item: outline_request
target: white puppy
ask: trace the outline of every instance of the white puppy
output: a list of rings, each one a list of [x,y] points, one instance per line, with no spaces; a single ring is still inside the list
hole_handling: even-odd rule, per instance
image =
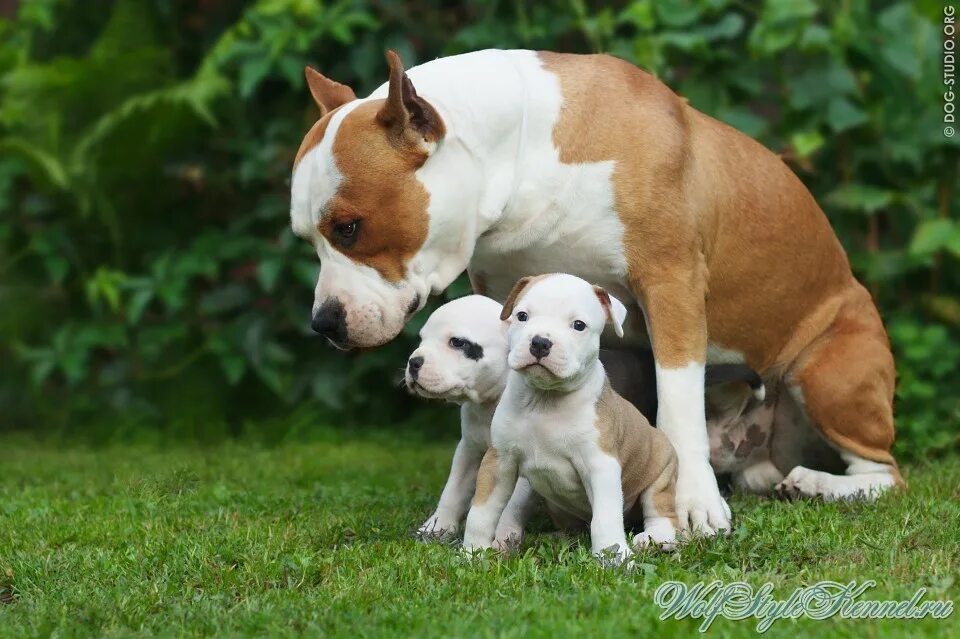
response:
[[[589,522],[593,553],[622,561],[633,553],[626,540],[625,521],[644,525],[634,542],[639,546],[653,542],[666,550],[674,545],[677,525],[674,507],[677,457],[668,439],[611,388],[598,357],[600,334],[608,322],[620,336],[626,313],[624,306],[600,288],[572,275],[556,274],[521,278],[507,299],[501,317],[509,321],[508,381],[492,422],[490,462],[481,467],[474,499],[467,520],[463,547],[469,550],[488,547],[494,542],[496,526],[519,477],[526,478],[535,491],[544,497],[549,512],[560,525],[568,526],[575,521]]]
[[[423,397],[442,399],[461,405],[461,439],[454,454],[450,474],[435,511],[420,527],[418,534],[422,539],[445,538],[455,535],[473,497],[478,470],[490,443],[490,422],[505,385],[508,370],[506,363],[507,344],[505,327],[500,319],[502,305],[491,299],[476,294],[451,301],[437,309],[429,318],[420,332],[421,343],[408,359],[404,380],[409,390]],[[514,495],[506,509],[496,532],[497,545],[504,548],[519,542],[525,521],[534,505],[528,482],[518,482]]]

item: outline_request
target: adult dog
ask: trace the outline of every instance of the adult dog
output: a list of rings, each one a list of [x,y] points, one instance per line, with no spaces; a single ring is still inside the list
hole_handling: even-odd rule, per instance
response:
[[[292,230],[315,246],[322,263],[313,306],[312,328],[339,347],[374,347],[395,338],[408,318],[468,268],[476,291],[503,299],[518,276],[559,271],[576,274],[637,305],[646,321],[630,325],[628,335],[651,342],[656,365],[658,424],[678,452],[677,513],[681,525],[709,534],[729,528],[730,512],[711,469],[704,396],[704,363],[743,361],[762,374],[771,392],[767,405],[772,433],[770,464],[750,470],[752,488],[831,499],[873,495],[901,481],[892,455],[894,366],[886,334],[871,296],[853,277],[847,258],[825,216],[803,184],[778,157],[747,136],[693,109],[655,78],[624,61],[608,56],[489,50],[431,61],[406,72],[396,54],[388,52],[389,82],[360,100],[351,89],[308,68],[306,80],[323,116],[305,136],[292,170]]]

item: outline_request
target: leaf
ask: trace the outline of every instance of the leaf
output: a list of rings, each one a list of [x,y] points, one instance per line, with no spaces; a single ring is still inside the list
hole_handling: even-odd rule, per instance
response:
[[[213,315],[225,313],[244,307],[248,304],[252,296],[245,286],[238,284],[230,284],[218,288],[208,293],[201,298],[200,305],[201,312],[207,315]]]
[[[956,258],[960,259],[960,225],[956,225],[955,229],[950,235],[945,244],[945,248]]]
[[[142,289],[135,292],[131,297],[127,304],[127,316],[129,324],[135,324],[139,322],[145,310],[154,297],[154,292],[149,289]]]
[[[791,145],[798,156],[802,158],[807,158],[824,145],[824,138],[817,130],[801,132],[794,133],[790,138]]]
[[[235,386],[243,377],[246,371],[246,362],[242,356],[231,354],[220,356],[219,363],[229,383]]]
[[[833,99],[846,95],[856,95],[858,88],[855,77],[847,67],[837,63],[832,63],[826,68],[815,66],[791,79],[789,86],[789,96],[790,106],[797,109],[801,109],[829,103]]]
[[[700,29],[699,32],[707,41],[726,40],[736,37],[742,32],[745,24],[745,20],[740,14],[734,13],[727,13],[716,23]]]
[[[799,43],[799,47],[805,51],[814,51],[827,49],[831,42],[831,35],[829,30],[823,26],[818,24],[810,24],[804,30]]]
[[[663,32],[660,36],[660,41],[664,46],[686,52],[692,51],[705,45],[706,41],[701,35],[695,33],[684,31],[672,31],[668,32]]]
[[[946,246],[951,239],[951,235],[955,234],[957,230],[955,221],[945,218],[937,218],[923,221],[917,228],[908,249],[910,255],[916,257],[928,257]]]
[[[86,285],[89,303],[96,305],[101,299],[106,301],[111,311],[118,311],[120,303],[121,288],[125,281],[126,275],[121,272],[102,266],[97,268],[93,276],[87,280]]]
[[[304,64],[301,58],[289,55],[283,55],[278,62],[278,68],[280,72],[291,86],[300,87],[304,84],[304,74],[303,70]]]
[[[260,284],[266,292],[273,292],[284,266],[284,260],[281,258],[265,258],[260,261],[257,266],[257,277]]]
[[[725,110],[720,114],[720,119],[748,135],[752,137],[759,137],[765,132],[769,125],[766,119],[754,113],[747,108],[738,107]]]
[[[894,198],[894,193],[887,189],[856,183],[850,183],[837,188],[827,196],[826,201],[832,205],[845,209],[860,211],[868,214],[872,214],[881,209],[888,207]]]
[[[69,270],[69,263],[67,259],[59,255],[44,255],[43,260],[44,266],[48,273],[52,282],[58,284],[62,284]]]
[[[619,22],[631,24],[635,26],[642,31],[648,31],[653,29],[656,23],[654,12],[654,4],[647,2],[630,2],[626,6],[618,17]]]
[[[304,285],[312,288],[316,286],[319,275],[320,266],[319,261],[302,259],[294,262],[292,266],[292,270],[295,276],[297,281]]]
[[[923,304],[926,310],[935,318],[956,327],[960,327],[960,299],[955,298],[948,295],[928,295],[923,298]]]
[[[844,97],[839,97],[830,100],[827,112],[827,122],[834,131],[839,132],[849,129],[864,123],[868,119],[866,114]]]
[[[265,385],[277,395],[282,395],[282,391],[284,386],[283,380],[278,369],[268,366],[258,366],[256,370],[257,375]]]
[[[816,3],[812,0],[765,0],[761,18],[765,22],[774,23],[810,19],[818,13],[819,9]]]
[[[18,137],[7,137],[0,140],[0,151],[19,155],[29,162],[34,169],[38,169],[44,181],[57,189],[67,189],[69,180],[66,169],[59,158],[29,140]]]
[[[659,21],[663,24],[670,27],[682,27],[687,26],[696,21],[700,14],[700,9],[694,1],[690,0],[658,0],[654,4]]]
[[[268,73],[272,65],[272,60],[262,55],[245,62],[240,68],[240,73],[238,85],[240,95],[244,98],[249,98],[263,79]]]
[[[918,28],[923,28],[909,3],[901,2],[895,4],[880,14],[879,22],[889,36],[884,46],[879,49],[884,60],[892,67],[905,76],[913,80],[917,80],[921,77],[922,67],[920,53],[915,36]]]
[[[81,166],[92,161],[94,153],[107,142],[115,131],[120,130],[121,126],[137,117],[144,117],[182,107],[209,125],[214,126],[216,122],[208,105],[226,92],[228,85],[225,79],[217,74],[202,70],[195,77],[176,85],[132,96],[114,109],[102,115],[78,142],[71,156],[71,166]]]

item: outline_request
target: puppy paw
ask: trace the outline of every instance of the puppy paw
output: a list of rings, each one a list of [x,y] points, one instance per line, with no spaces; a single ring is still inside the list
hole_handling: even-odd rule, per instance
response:
[[[464,541],[457,549],[458,554],[464,559],[469,560],[477,560],[482,559],[486,554],[485,552],[493,547],[489,544],[468,542],[470,541]]]
[[[425,521],[418,529],[414,535],[417,540],[424,543],[448,542],[456,537],[458,532],[459,527],[458,522],[453,521],[434,516],[432,516]]]
[[[599,550],[595,550],[593,554],[604,568],[610,569],[613,568],[625,567],[630,568],[632,564],[633,551],[625,539],[622,543],[613,544]]]
[[[502,554],[507,555],[513,554],[519,551],[522,544],[523,537],[521,532],[512,531],[508,533],[500,533],[494,541],[492,547]]]
[[[666,526],[654,525],[635,535],[633,545],[636,550],[640,550],[652,546],[654,546],[665,552],[670,552],[676,549],[677,543],[677,532],[672,525],[667,524]]]

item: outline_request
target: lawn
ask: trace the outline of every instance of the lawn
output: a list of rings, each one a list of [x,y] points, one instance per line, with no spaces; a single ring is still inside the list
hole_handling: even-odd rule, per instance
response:
[[[331,433],[306,443],[273,446],[233,443],[206,447],[114,446],[103,448],[51,446],[18,439],[0,439],[0,636],[292,635],[325,636],[498,636],[511,637],[696,635],[700,620],[661,621],[652,595],[663,581],[745,580],[756,587],[770,581],[781,599],[798,587],[822,580],[877,580],[867,599],[908,599],[922,586],[930,599],[957,599],[960,558],[960,461],[919,462],[903,469],[911,489],[873,504],[788,503],[736,495],[730,500],[737,526],[731,538],[696,541],[674,554],[644,553],[633,572],[603,569],[590,557],[586,538],[553,534],[541,519],[516,558],[464,558],[450,547],[417,543],[410,534],[432,507],[444,480],[453,443],[385,431],[348,438]],[[960,636],[960,612],[945,620],[779,620],[768,636]],[[731,621],[720,618],[708,629],[712,636],[754,636],[756,620]]]

